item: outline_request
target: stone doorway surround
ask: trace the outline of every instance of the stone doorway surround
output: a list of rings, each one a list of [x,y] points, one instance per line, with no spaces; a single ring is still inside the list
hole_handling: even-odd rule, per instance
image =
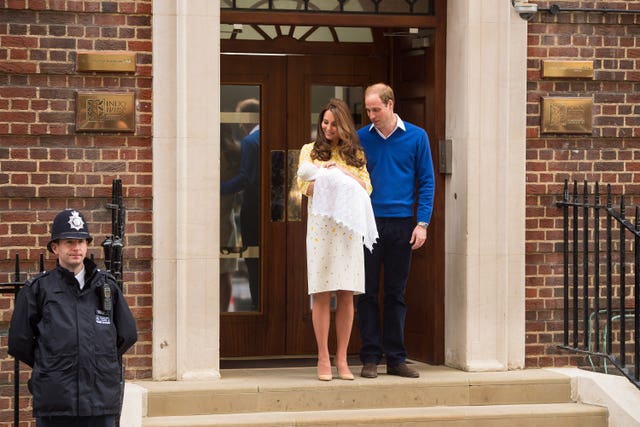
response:
[[[522,20],[505,0],[449,0],[447,24],[447,88],[446,105],[446,136],[453,141],[452,172],[445,185],[447,217],[446,229],[445,364],[468,371],[506,370],[524,368],[524,275],[525,191],[526,21]],[[157,0],[153,2],[153,282],[153,380],[203,380],[219,378],[219,320],[218,245],[219,172],[219,101],[220,81],[219,0]]]
[[[495,0],[481,2],[449,0],[448,5],[447,40],[446,136],[452,140],[453,152],[452,173],[445,190],[446,219],[445,244],[445,359],[447,365],[471,371],[520,369],[524,367],[525,337],[525,206],[527,23],[512,8],[510,2]]]

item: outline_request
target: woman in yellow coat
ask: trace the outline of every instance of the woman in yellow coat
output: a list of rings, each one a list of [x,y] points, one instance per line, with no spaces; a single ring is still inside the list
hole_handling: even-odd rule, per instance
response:
[[[326,381],[333,379],[328,344],[331,312],[330,307],[331,296],[334,291],[338,300],[335,314],[337,345],[335,360],[339,379],[353,380],[347,361],[347,350],[354,317],[353,296],[364,292],[364,263],[363,240],[371,239],[372,231],[377,238],[369,196],[372,190],[363,149],[360,145],[348,106],[341,100],[332,98],[320,112],[315,142],[304,145],[301,149],[297,182],[301,193],[308,196],[307,251],[308,290],[312,298],[312,318],[318,349],[318,379]],[[321,199],[320,194],[321,184],[324,188]]]

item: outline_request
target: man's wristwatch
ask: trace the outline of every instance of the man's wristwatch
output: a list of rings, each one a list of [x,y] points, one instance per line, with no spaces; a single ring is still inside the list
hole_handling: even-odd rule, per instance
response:
[[[430,223],[424,222],[419,222],[418,221],[417,226],[419,226],[425,229],[426,230],[429,224]]]

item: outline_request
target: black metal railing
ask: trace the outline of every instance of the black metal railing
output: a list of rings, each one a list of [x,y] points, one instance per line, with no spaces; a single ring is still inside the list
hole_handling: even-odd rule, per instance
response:
[[[20,269],[20,260],[18,255],[16,254],[15,258],[14,273],[13,281],[0,283],[0,294],[12,294],[15,300],[16,295],[23,285],[24,283]],[[13,393],[14,404],[13,409],[14,426],[19,426],[19,419],[20,373],[20,364],[18,360],[14,358],[14,370]],[[39,261],[39,271],[44,271],[44,254],[41,254]]]
[[[106,208],[111,211],[111,235],[107,236],[101,245],[103,247],[105,268],[115,277],[118,285],[121,290],[123,286],[123,256],[124,242],[126,227],[126,208],[123,203],[122,182],[119,178],[112,181],[112,202],[106,205]]]
[[[600,186],[597,182],[591,186],[585,181],[581,193],[578,189],[578,183],[574,181],[571,195],[568,181],[565,181],[563,200],[556,203],[563,211],[564,298],[563,302],[564,324],[563,349],[585,354],[594,369],[593,358],[598,356],[603,362],[603,370],[608,373],[607,363],[611,363],[623,375],[640,388],[640,210],[636,205],[633,222],[626,218],[625,195],[619,196],[619,210],[614,207],[611,185],[607,185],[605,203],[601,204]]]

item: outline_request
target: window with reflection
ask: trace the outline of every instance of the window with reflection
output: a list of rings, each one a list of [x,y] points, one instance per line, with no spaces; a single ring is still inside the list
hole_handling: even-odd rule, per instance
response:
[[[220,171],[220,312],[258,311],[260,306],[260,139],[260,87],[253,85],[221,85]]]

